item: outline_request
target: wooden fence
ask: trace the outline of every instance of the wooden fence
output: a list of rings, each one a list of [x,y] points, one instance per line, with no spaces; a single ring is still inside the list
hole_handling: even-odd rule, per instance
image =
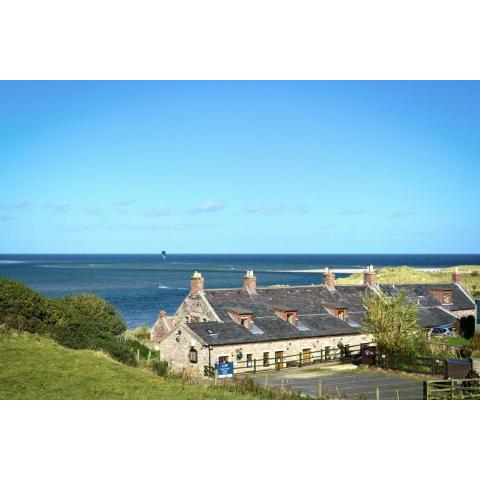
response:
[[[278,370],[290,367],[301,367],[306,365],[321,364],[329,362],[337,362],[341,361],[350,362],[355,359],[360,357],[363,348],[368,348],[368,343],[356,345],[347,345],[340,347],[323,348],[315,351],[306,349],[294,354],[275,356],[275,354],[262,358],[254,358],[234,362],[234,374],[247,374],[273,370]]]
[[[444,358],[440,357],[409,355],[385,354],[377,353],[376,358],[376,365],[381,368],[412,373],[432,375],[444,375]]]
[[[429,400],[451,400],[460,399],[464,400],[469,399],[480,399],[480,378],[472,378],[468,379],[450,379],[444,380],[424,381],[424,399]]]

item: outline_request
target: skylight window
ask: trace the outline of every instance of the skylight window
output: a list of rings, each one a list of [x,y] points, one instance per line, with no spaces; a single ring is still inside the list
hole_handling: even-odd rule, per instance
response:
[[[262,330],[257,326],[254,324],[252,324],[251,331],[251,333],[257,335],[264,334],[263,330]]]
[[[215,335],[215,332],[212,330],[208,328],[206,329],[205,329],[208,334],[211,335]]]
[[[297,329],[301,331],[309,331],[310,329],[309,327],[304,324],[299,320],[297,318],[296,325]]]

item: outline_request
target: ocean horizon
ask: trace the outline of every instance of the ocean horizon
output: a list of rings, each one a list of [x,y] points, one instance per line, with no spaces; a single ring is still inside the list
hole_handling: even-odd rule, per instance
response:
[[[405,265],[417,268],[442,268],[465,264],[480,264],[480,254],[168,254],[165,262],[160,254],[0,254],[0,275],[21,281],[37,292],[53,297],[83,293],[94,293],[104,298],[115,306],[130,328],[140,325],[152,325],[156,319],[160,310],[173,314],[189,290],[189,278],[194,271],[200,271],[204,277],[206,288],[229,288],[241,286],[245,270],[254,269],[258,285],[286,284],[291,285],[318,284],[322,281],[320,270],[327,266],[336,269],[360,269],[372,264],[377,268]],[[338,273],[338,278],[349,275]]]

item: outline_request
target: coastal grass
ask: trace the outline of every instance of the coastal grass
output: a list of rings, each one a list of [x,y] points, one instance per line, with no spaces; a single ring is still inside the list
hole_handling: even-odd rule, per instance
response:
[[[480,266],[476,265],[461,265],[457,267],[450,267],[433,272],[422,271],[406,266],[377,269],[377,281],[380,283],[396,284],[415,283],[451,283],[451,274],[454,268],[458,268],[462,275],[462,284],[474,297],[480,297]],[[356,273],[346,277],[337,279],[337,285],[359,284],[363,283],[363,273]]]
[[[257,399],[263,397],[259,394],[235,391],[219,386],[189,383],[177,378],[161,378],[153,373],[119,363],[102,352],[86,350],[75,350],[62,347],[49,338],[25,333],[1,333],[0,338],[0,399],[223,399]]]

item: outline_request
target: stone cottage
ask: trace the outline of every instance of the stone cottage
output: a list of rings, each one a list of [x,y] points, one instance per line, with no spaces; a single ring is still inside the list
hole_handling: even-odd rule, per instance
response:
[[[368,343],[372,338],[362,332],[361,325],[366,309],[363,303],[363,296],[368,292],[391,296],[400,290],[406,290],[409,298],[418,305],[419,324],[426,329],[451,322],[456,318],[475,314],[475,302],[460,283],[460,274],[454,271],[451,284],[424,284],[394,285],[378,284],[373,266],[364,271],[363,285],[336,285],[334,273],[327,268],[324,273],[322,285],[258,287],[252,270],[247,271],[241,288],[205,289],[203,276],[196,271],[191,278],[190,291],[173,317],[160,316],[152,330],[152,340],[161,351],[162,358],[168,361],[175,370],[187,369],[196,374],[203,374],[204,366],[213,366],[217,363],[232,362],[237,366],[251,366],[254,361],[257,369],[277,367],[282,368],[288,359],[298,355],[308,364],[313,352],[323,351],[326,356],[331,349]]]

